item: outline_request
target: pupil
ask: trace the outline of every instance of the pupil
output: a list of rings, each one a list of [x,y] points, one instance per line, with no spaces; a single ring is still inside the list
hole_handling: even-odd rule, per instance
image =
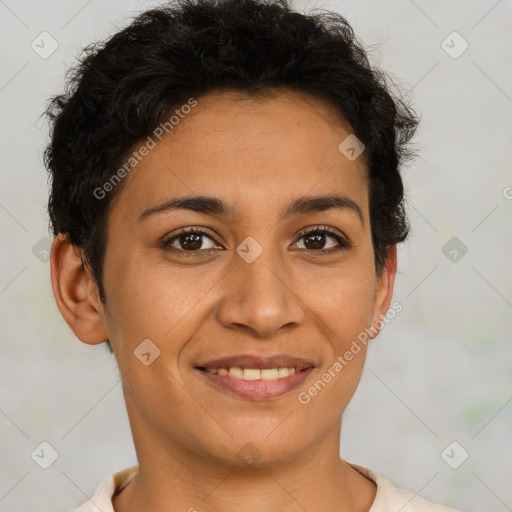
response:
[[[200,250],[202,244],[201,241],[201,235],[192,233],[191,233],[183,235],[182,241],[183,240],[185,241],[181,244],[184,249],[189,249],[193,251],[198,250]],[[190,244],[189,240],[193,240]]]
[[[320,234],[311,234],[306,237],[306,239],[305,244],[307,248],[309,248],[307,245],[307,240],[314,239],[317,241],[313,243],[314,247],[312,248],[316,249],[320,249],[323,248],[323,242],[324,244],[323,237],[326,235]]]

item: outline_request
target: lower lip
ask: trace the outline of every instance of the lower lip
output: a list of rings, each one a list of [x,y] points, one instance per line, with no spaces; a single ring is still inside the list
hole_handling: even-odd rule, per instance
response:
[[[267,399],[280,396],[298,387],[313,371],[315,367],[311,367],[302,371],[296,372],[292,375],[272,380],[265,380],[261,379],[255,380],[247,380],[234,378],[217,374],[210,373],[204,370],[196,369],[205,378],[210,382],[223,389],[231,392],[243,398],[256,399]]]

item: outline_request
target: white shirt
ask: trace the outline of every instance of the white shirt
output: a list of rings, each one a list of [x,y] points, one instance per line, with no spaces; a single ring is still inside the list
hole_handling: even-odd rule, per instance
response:
[[[374,482],[377,487],[375,499],[368,512],[460,512],[453,509],[428,501],[409,491],[397,488],[388,480],[368,469],[354,464],[349,464],[356,470]],[[134,465],[115,472],[109,475],[97,489],[93,498],[72,512],[115,512],[112,503],[112,496],[126,487],[138,471],[138,465]]]

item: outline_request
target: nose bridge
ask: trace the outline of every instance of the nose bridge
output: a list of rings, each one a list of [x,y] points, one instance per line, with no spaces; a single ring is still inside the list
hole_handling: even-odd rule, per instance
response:
[[[261,336],[269,336],[284,326],[291,323],[299,324],[302,320],[304,313],[300,305],[300,301],[293,290],[293,284],[289,282],[289,275],[277,247],[264,248],[253,239],[247,238],[237,248],[227,292],[218,311],[219,321],[229,328],[244,326]]]

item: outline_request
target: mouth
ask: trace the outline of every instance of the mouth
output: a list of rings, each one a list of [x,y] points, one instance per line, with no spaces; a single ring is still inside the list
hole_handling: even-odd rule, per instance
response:
[[[266,399],[278,397],[300,386],[304,381],[314,370],[315,366],[307,361],[285,355],[266,357],[244,355],[219,359],[203,363],[195,367],[202,377],[217,388],[234,394],[240,397],[251,399]]]

